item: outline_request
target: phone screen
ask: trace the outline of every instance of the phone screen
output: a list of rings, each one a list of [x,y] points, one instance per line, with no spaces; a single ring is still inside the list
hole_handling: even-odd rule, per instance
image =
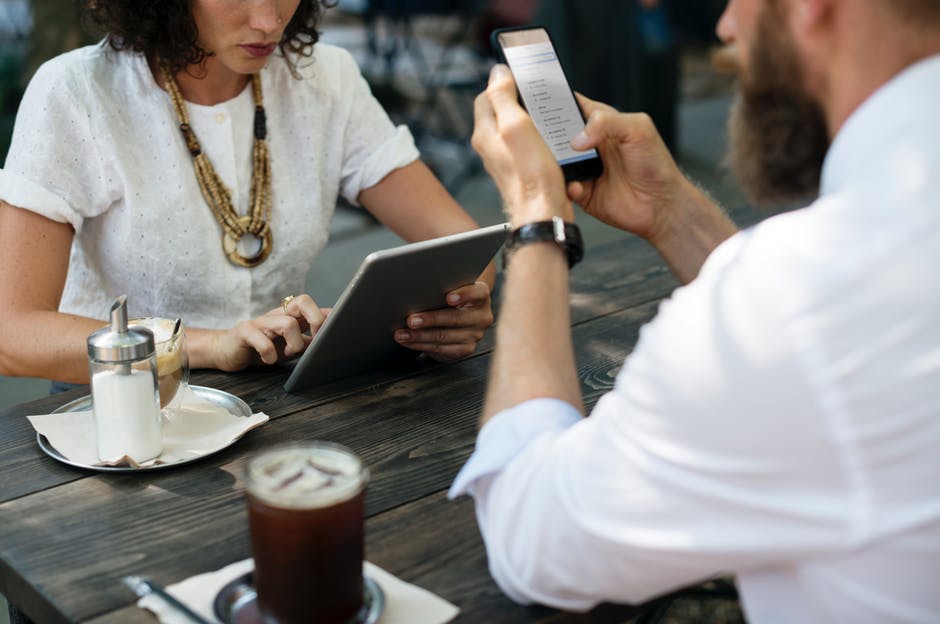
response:
[[[541,27],[501,31],[494,34],[502,54],[514,77],[523,103],[561,167],[595,159],[600,164],[597,150],[575,151],[569,143],[584,127],[584,120],[564,73],[547,31]]]

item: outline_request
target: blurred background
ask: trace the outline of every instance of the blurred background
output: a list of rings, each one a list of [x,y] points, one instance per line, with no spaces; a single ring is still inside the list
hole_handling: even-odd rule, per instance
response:
[[[713,71],[708,55],[717,43],[713,29],[726,2],[716,0],[339,0],[322,25],[323,40],[347,48],[355,56],[374,92],[396,122],[409,125],[425,160],[478,222],[484,225],[503,221],[499,197],[470,146],[473,98],[481,91],[494,58],[488,39],[492,28],[537,23],[548,27],[573,87],[588,96],[606,102],[623,111],[644,111],[650,114],[683,169],[734,214],[744,203],[722,167],[726,121],[733,88],[731,78]],[[82,26],[77,0],[0,0],[0,162],[4,162],[20,98],[30,78],[42,62],[69,49],[99,41],[100,35]],[[367,252],[399,244],[399,240],[361,211],[341,204],[333,224],[332,240],[308,277],[308,292],[322,305],[332,305]],[[0,378],[0,408],[46,394],[50,385],[46,380]],[[584,232],[590,258],[590,246],[627,235],[582,215],[578,220]]]

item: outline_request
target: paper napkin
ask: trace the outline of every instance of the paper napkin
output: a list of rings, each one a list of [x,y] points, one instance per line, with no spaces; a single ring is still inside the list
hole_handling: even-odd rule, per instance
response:
[[[460,612],[456,606],[428,591],[399,579],[381,568],[369,562],[364,562],[364,573],[375,581],[382,589],[385,599],[385,607],[378,624],[443,624],[453,619]],[[219,622],[213,611],[213,601],[218,592],[229,582],[253,569],[253,560],[249,558],[230,565],[220,570],[191,577],[166,588],[169,593],[210,622]],[[192,624],[187,618],[176,611],[157,595],[150,594],[138,601],[137,605],[154,613],[162,624]]]
[[[204,456],[226,447],[252,429],[267,422],[269,417],[261,411],[248,417],[236,416],[223,407],[200,396],[186,385],[180,390],[185,392],[178,407],[163,409],[163,452],[155,459],[139,464],[144,467],[157,464],[168,464]],[[95,423],[92,410],[27,416],[37,433],[42,434],[59,453],[72,462],[89,466],[120,465],[137,465],[126,457],[124,462],[102,462],[98,459]]]

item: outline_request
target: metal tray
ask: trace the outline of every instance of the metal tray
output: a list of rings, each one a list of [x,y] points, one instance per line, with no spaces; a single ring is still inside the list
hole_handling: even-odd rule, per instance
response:
[[[224,586],[216,596],[213,605],[215,615],[224,624],[262,624],[263,620],[258,609],[257,596],[253,583],[253,573],[249,572],[235,579]],[[363,605],[358,614],[346,624],[376,624],[385,607],[385,596],[379,585],[369,575],[364,575],[364,594]]]
[[[229,444],[201,455],[183,459],[177,462],[148,465],[139,467],[121,466],[100,466],[75,462],[67,458],[57,451],[42,434],[37,433],[37,442],[39,446],[47,455],[60,462],[74,467],[103,472],[133,472],[162,470],[176,467],[199,460],[231,446],[237,439],[232,440]],[[200,397],[221,406],[237,417],[250,417],[253,413],[244,401],[236,396],[224,391],[212,388],[200,386],[190,386],[191,390]],[[63,405],[51,412],[54,413],[88,411],[92,409],[92,395],[86,395]]]

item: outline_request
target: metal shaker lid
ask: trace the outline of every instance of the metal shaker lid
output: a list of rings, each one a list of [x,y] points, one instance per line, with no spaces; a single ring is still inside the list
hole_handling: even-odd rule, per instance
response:
[[[155,353],[155,345],[153,333],[147,328],[136,326],[128,327],[128,323],[126,303],[126,295],[122,295],[111,305],[110,316],[110,325],[95,331],[87,339],[88,356],[96,361],[107,362],[131,362],[148,358]]]

